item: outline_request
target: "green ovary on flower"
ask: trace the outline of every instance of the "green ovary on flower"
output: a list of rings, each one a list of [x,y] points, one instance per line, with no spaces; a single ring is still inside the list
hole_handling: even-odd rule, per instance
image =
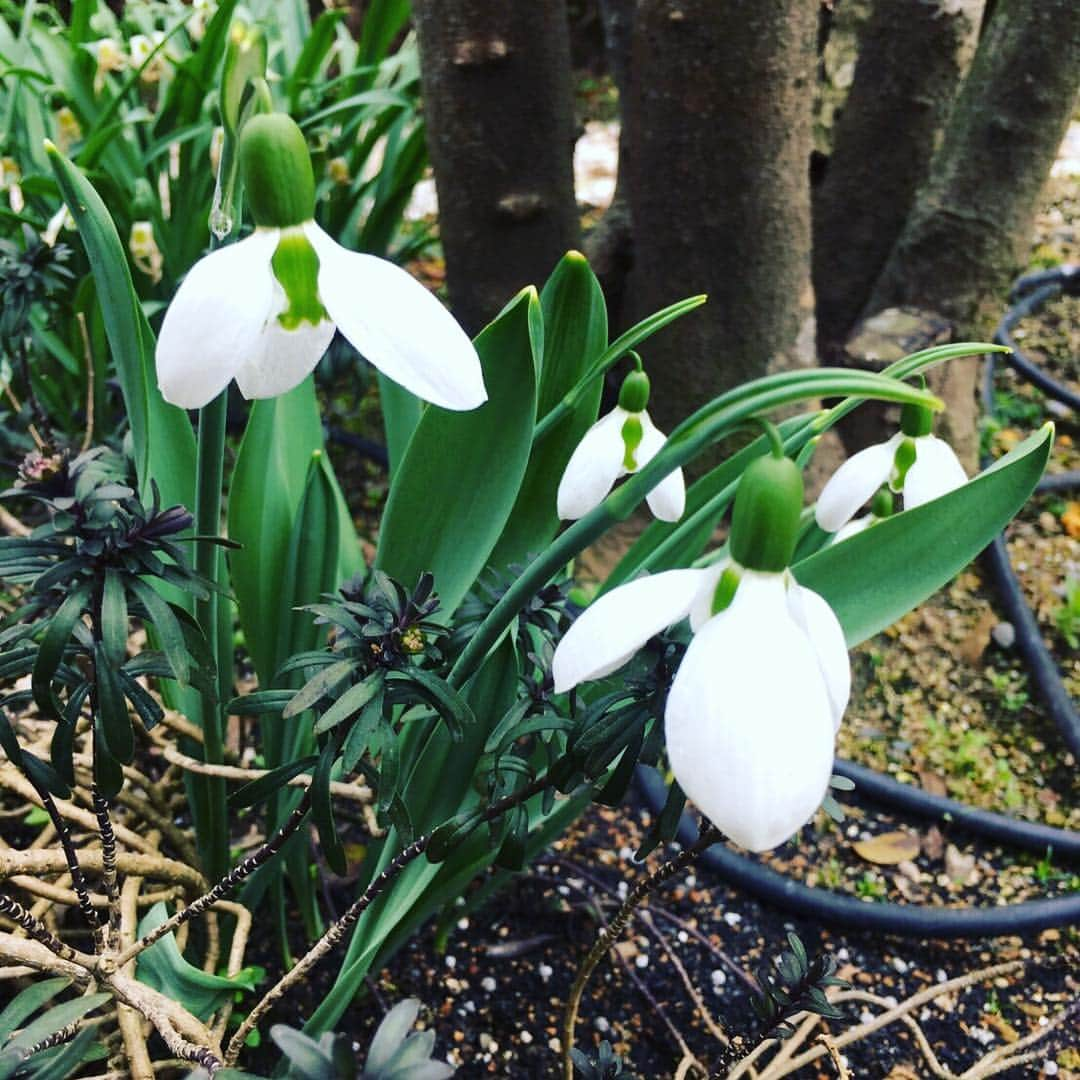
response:
[[[621,430],[621,435],[624,447],[623,468],[628,472],[634,472],[639,467],[634,456],[641,443],[644,434],[642,424],[637,414],[629,414],[623,424]]]

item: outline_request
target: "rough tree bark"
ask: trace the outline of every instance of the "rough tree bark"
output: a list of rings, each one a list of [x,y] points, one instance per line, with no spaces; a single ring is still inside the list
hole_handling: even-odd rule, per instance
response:
[[[422,59],[422,78],[429,152],[434,168],[451,304],[458,317],[472,333],[481,328],[520,287],[531,283],[542,284],[560,257],[580,241],[572,171],[574,129],[567,20],[564,0],[531,0],[527,3],[490,3],[485,0],[414,0],[413,10]]]
[[[633,154],[627,165],[634,234],[634,262],[629,285],[630,315],[638,317],[686,295],[708,292],[709,304],[650,341],[644,358],[654,381],[654,406],[662,424],[679,420],[723,388],[760,374],[796,337],[809,276],[811,108],[818,6],[815,0],[640,0],[635,31],[629,116]]]
[[[916,193],[928,175],[935,142],[949,112],[975,45],[984,0],[877,0],[860,31],[854,80],[835,128],[833,149],[823,181],[813,194],[813,276],[817,307],[818,351],[826,363],[835,360],[865,304],[915,201]]]
[[[586,238],[585,252],[604,290],[611,325],[620,325],[625,282],[632,264],[633,250],[633,228],[627,192],[628,162],[631,158],[630,130],[632,126],[627,120],[630,101],[632,41],[638,0],[599,0],[599,8],[604,31],[605,55],[618,92],[621,121],[619,141],[616,185],[611,204],[599,222]]]
[[[932,163],[930,175],[865,309],[867,316],[902,305],[944,317],[959,337],[987,335],[999,316],[1001,300],[1029,245],[1036,204],[1071,116],[1080,84],[1080,5],[1074,0],[998,0]],[[947,365],[947,380],[936,387],[949,399],[948,436],[959,442],[969,461],[975,456],[975,361]]]

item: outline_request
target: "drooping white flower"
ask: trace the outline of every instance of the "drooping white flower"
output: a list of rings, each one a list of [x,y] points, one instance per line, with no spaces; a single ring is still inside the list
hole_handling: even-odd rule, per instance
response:
[[[664,716],[670,764],[681,787],[707,817],[730,838],[753,852],[771,849],[788,838],[813,815],[825,794],[831,774],[834,738],[850,694],[850,667],[841,626],[823,597],[798,585],[789,571],[769,572],[746,570],[727,560],[705,570],[673,570],[633,581],[602,596],[576,620],[558,646],[552,662],[557,693],[616,671],[654,634],[688,616],[695,634],[671,687]],[[718,586],[726,570],[739,578],[731,603],[717,614],[711,613]]]
[[[742,475],[736,495],[730,537],[731,556],[709,568],[668,571],[617,587],[586,609],[557,646],[551,667],[557,693],[617,671],[652,635],[688,616],[694,635],[668,693],[665,722],[668,757],[679,785],[717,827],[742,846],[757,851],[773,848],[796,832],[821,804],[830,779],[835,734],[850,696],[851,677],[843,630],[824,598],[798,585],[788,568],[798,535],[804,488],[798,466],[784,455],[777,429],[764,423],[774,450],[753,462]]]
[[[827,532],[838,532],[852,519],[859,508],[884,484],[902,494],[904,509],[911,509],[951,492],[966,483],[967,476],[954,451],[946,442],[930,433],[929,411],[909,405],[905,410],[905,428],[883,443],[873,445],[853,455],[829,478],[818,499],[815,514],[818,525]]]
[[[168,309],[159,335],[156,358],[159,387],[165,400],[185,408],[198,408],[210,402],[235,378],[242,394],[250,399],[272,397],[293,389],[312,371],[328,347],[337,328],[382,373],[425,400],[449,409],[474,409],[487,399],[479,358],[469,338],[441,303],[407,272],[384,260],[344,249],[313,221],[314,183],[303,135],[289,117],[257,116],[246,125],[240,145],[248,196],[258,226],[250,237],[209,254],[192,267]]]
[[[634,371],[627,376],[620,392],[619,404],[590,427],[574,451],[566,467],[557,491],[557,511],[561,520],[573,520],[583,517],[603,501],[619,478],[637,471],[651,460],[664,445],[666,438],[656,427],[646,409],[649,389],[648,378],[642,371]],[[675,469],[647,494],[646,499],[653,514],[660,520],[676,521],[682,516],[685,506],[685,485],[682,469]]]

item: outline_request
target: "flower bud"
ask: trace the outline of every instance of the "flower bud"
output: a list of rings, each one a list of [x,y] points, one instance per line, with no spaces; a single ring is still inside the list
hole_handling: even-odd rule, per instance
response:
[[[875,494],[871,502],[870,513],[875,518],[881,519],[891,516],[894,511],[894,502],[893,495],[888,486],[884,484]]]
[[[279,113],[254,116],[244,125],[240,140],[240,160],[247,200],[256,223],[260,226],[286,228],[311,221],[314,215],[315,195],[314,175],[306,143],[298,125],[288,116]]]
[[[647,407],[650,394],[650,380],[644,371],[636,370],[629,373],[624,379],[620,390],[618,402],[619,406],[629,412],[635,413],[641,412]]]
[[[799,522],[803,504],[803,481],[799,468],[790,458],[770,453],[754,461],[742,475],[735,497],[730,542],[731,555],[737,563],[748,569],[767,572],[780,572],[789,566],[798,536]]]
[[[228,132],[235,133],[240,127],[244,91],[251,80],[265,78],[267,59],[267,44],[265,35],[259,27],[236,21],[230,27],[222,74],[220,105],[223,124]]]

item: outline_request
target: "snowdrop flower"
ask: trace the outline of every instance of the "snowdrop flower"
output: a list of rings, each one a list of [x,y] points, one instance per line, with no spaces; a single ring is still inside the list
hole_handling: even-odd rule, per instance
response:
[[[850,668],[843,632],[834,613],[820,595],[797,584],[788,567],[794,546],[802,500],[802,478],[791,460],[768,455],[751,465],[741,480],[732,523],[731,557],[707,569],[674,569],[619,586],[593,603],[573,624],[556,649],[552,669],[557,693],[619,669],[652,636],[689,615],[694,636],[669,691],[665,715],[667,753],[677,781],[702,812],[731,839],[754,852],[773,848],[796,832],[820,806],[831,776],[835,736],[850,694]]]
[[[97,66],[93,85],[95,94],[100,94],[105,84],[106,77],[109,73],[122,70],[126,63],[126,57],[122,47],[115,38],[105,37],[84,46],[94,58]]]
[[[471,410],[487,400],[480,363],[470,339],[439,301],[405,271],[384,260],[342,248],[314,222],[314,177],[301,130],[286,115],[257,115],[244,126],[239,147],[247,199],[257,226],[252,236],[206,255],[191,269],[166,313],[157,345],[156,361],[159,386],[165,400],[184,408],[198,408],[213,400],[234,378],[246,398],[271,398],[295,388],[315,367],[338,329],[376,368],[421,398],[448,409]]]
[[[815,514],[818,525],[827,532],[837,532],[850,521],[860,506],[867,501],[880,486],[887,483],[894,492],[902,492],[904,509],[911,509],[951,492],[966,483],[967,476],[955,453],[947,443],[932,434],[932,411],[921,406],[907,405],[902,411],[901,430],[885,442],[861,450],[845,462],[827,482],[818,499]]]
[[[557,490],[557,511],[560,519],[577,519],[586,515],[603,501],[619,478],[635,472],[650,461],[664,445],[665,437],[654,425],[646,409],[649,396],[649,378],[640,368],[625,377],[616,408],[601,418],[587,431],[570,458]],[[685,506],[685,487],[682,469],[676,469],[647,494],[647,502],[655,517],[665,521],[676,521],[682,516]]]
[[[830,543],[836,544],[867,530],[893,514],[893,493],[886,484],[874,494],[869,513],[860,517],[852,519],[842,526],[832,537]]]

